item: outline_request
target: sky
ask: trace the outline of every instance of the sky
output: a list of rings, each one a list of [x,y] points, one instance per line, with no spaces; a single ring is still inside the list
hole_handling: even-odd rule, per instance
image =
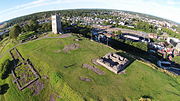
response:
[[[87,8],[96,8],[111,9],[124,10],[131,11],[148,14],[164,18],[180,23],[180,0],[0,0],[0,22],[1,22],[17,17],[21,16],[26,15],[37,12],[55,10],[72,9]]]

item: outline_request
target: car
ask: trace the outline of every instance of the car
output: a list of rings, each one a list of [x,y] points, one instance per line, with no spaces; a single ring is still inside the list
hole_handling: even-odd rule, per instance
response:
[[[152,41],[150,39],[142,37],[139,37],[139,38],[141,42],[150,43]]]
[[[170,66],[172,66],[171,62],[167,61],[163,61],[159,60],[157,63],[158,66],[164,69],[168,69],[173,68]]]
[[[150,53],[156,54],[155,53],[157,52],[155,50],[151,50],[151,49],[147,51]]]
[[[152,42],[151,41],[150,39],[146,38],[145,37],[145,41],[148,43]]]

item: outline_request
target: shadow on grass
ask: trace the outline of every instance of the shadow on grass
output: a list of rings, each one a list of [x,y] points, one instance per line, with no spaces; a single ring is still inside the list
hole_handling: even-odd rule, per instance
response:
[[[118,72],[120,72],[124,70],[128,67],[130,67],[128,66],[132,64],[130,63],[133,63],[136,59],[131,57],[131,56],[128,55],[130,54],[123,52],[117,52],[117,54],[126,58],[130,61],[129,62],[124,68],[120,68],[122,69]]]
[[[148,95],[144,95],[140,97],[139,101],[152,101],[153,99],[154,98]]]
[[[0,85],[0,95],[4,95],[7,91],[9,89],[9,85],[6,83],[7,84]]]
[[[150,99],[154,98],[148,95],[141,96],[144,98],[152,98]]]
[[[141,58],[146,58],[149,54],[145,51],[133,46],[127,44],[123,42],[113,39],[112,38],[110,43],[109,41],[109,45],[113,48],[118,50],[122,50],[133,55],[138,56]]]
[[[67,65],[69,66],[64,66],[64,68],[68,68],[72,67],[76,65],[76,62],[75,64]]]
[[[156,63],[156,61],[152,61],[152,60],[153,59],[149,59],[150,55],[147,51],[141,49],[134,46],[130,45],[126,43],[124,42],[126,41],[122,41],[110,38],[108,44],[108,46],[112,47],[114,49],[118,50],[122,50],[126,52],[135,56],[137,56],[135,58],[139,60],[142,59],[151,60],[150,62],[152,63]],[[152,55],[159,60],[160,59],[162,59],[162,56],[156,55]],[[92,37],[87,35],[83,37],[89,38]],[[100,43],[107,44],[107,42],[106,42],[102,42]]]
[[[2,72],[3,70],[1,78],[3,80],[7,78],[8,76],[9,78],[9,74],[11,74],[12,69],[13,71],[14,66],[14,62],[18,60],[14,60],[10,61],[8,58],[7,61],[6,59],[2,65]]]

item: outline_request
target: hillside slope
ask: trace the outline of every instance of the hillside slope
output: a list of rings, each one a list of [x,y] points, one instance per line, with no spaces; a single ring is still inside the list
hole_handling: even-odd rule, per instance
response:
[[[122,51],[117,51],[101,44],[94,42],[89,41],[89,39],[81,38],[81,41],[74,41],[77,37],[73,36],[68,38],[58,39],[45,39],[33,41],[19,46],[17,48],[25,59],[30,59],[41,76],[41,78],[38,85],[34,84],[35,91],[36,89],[44,88],[38,91],[39,93],[37,94],[33,92],[32,87],[27,88],[23,91],[19,91],[16,86],[16,85],[12,83],[13,79],[11,75],[5,80],[0,80],[0,85],[8,83],[9,88],[5,94],[0,96],[0,101],[24,101],[28,99],[28,101],[52,101],[56,99],[58,101],[93,101],[120,101],[124,100],[131,101],[137,101],[140,97],[145,96],[149,96],[155,101],[180,101],[180,78],[178,77],[175,78],[154,69],[136,60],[131,59],[132,63],[127,68],[125,74],[117,75],[109,71],[103,67],[98,65],[94,65],[106,73],[103,75],[99,75],[90,70],[85,68],[81,68],[83,64],[89,64],[93,66],[92,59],[98,58],[110,52],[118,52],[122,55]],[[63,49],[68,45],[76,44],[80,45],[77,49],[64,51]],[[79,79],[81,77],[91,78],[91,82],[86,82]],[[7,54],[1,58],[0,63],[2,63],[6,58],[10,58],[9,54]],[[41,86],[38,88],[40,84]],[[126,56],[126,54],[123,55]]]

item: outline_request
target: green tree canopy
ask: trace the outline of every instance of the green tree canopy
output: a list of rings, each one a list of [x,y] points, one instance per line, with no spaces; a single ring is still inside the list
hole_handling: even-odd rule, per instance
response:
[[[8,59],[4,61],[0,66],[1,67],[0,71],[1,75],[0,76],[2,80],[6,79],[9,75],[11,73],[12,67],[12,62]]]
[[[38,22],[35,20],[30,20],[28,24],[29,28],[27,29],[30,31],[37,31],[37,30],[39,26],[38,27]]]
[[[51,23],[46,23],[42,24],[41,30],[44,31],[51,31],[52,30],[51,27]]]
[[[23,32],[27,32],[30,31],[30,28],[28,24],[27,24],[23,26]]]
[[[120,29],[119,31],[115,32],[115,34],[121,35],[122,33]]]
[[[18,36],[21,32],[21,27],[17,24],[16,24],[10,29],[9,36],[11,39],[17,39]]]

